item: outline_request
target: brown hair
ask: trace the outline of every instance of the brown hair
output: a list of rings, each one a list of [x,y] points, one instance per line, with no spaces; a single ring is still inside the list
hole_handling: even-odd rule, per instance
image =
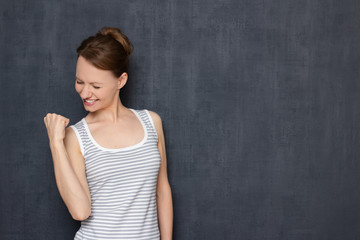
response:
[[[126,35],[119,29],[114,27],[104,27],[96,33],[96,35],[88,37],[87,39],[83,40],[79,47],[76,49],[79,58],[80,55],[96,67],[103,70],[109,70],[114,73],[115,77],[119,77],[122,73],[128,71],[129,63],[129,55],[133,52],[133,47],[130,41]]]

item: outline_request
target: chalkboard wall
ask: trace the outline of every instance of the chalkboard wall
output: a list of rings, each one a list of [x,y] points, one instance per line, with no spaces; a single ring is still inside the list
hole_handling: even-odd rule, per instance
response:
[[[76,48],[84,38],[94,34],[103,26],[113,26],[122,29],[135,46],[131,57],[128,83],[121,93],[121,98],[125,106],[137,109],[148,109],[156,112],[162,117],[166,143],[169,181],[172,189],[174,209],[174,240],[235,240],[240,239],[299,240],[360,239],[360,30],[360,3],[356,0],[266,0],[213,0],[119,1],[112,0],[50,1],[2,0],[0,7],[0,239],[9,240],[72,239],[81,224],[71,217],[56,187],[53,165],[43,118],[48,112],[61,114],[75,123],[87,114],[74,88],[76,56]]]

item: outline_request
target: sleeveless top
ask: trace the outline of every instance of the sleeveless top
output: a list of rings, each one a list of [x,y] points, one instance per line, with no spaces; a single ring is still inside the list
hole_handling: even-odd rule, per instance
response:
[[[136,116],[141,123],[144,131],[144,137],[141,142],[131,146],[115,149],[111,149],[100,146],[92,136],[84,117],[75,124],[70,126],[76,133],[85,162],[86,176],[91,196],[91,215],[86,219],[81,222],[81,226],[75,235],[74,240],[84,239],[89,240],[115,239],[160,240],[160,234],[158,224],[156,196],[157,179],[161,161],[160,153],[157,146],[158,140],[158,136],[152,119],[147,109],[140,110],[136,110],[129,108]]]

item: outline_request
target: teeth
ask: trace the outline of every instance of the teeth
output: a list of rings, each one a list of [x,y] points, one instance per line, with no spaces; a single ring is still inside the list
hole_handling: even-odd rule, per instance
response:
[[[87,102],[95,102],[97,100],[84,100]]]

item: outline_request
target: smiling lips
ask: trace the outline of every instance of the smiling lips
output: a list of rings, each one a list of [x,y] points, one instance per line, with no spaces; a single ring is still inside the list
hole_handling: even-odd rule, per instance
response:
[[[90,99],[86,100],[84,99],[83,101],[85,105],[89,106],[93,106],[97,100],[98,99]]]

